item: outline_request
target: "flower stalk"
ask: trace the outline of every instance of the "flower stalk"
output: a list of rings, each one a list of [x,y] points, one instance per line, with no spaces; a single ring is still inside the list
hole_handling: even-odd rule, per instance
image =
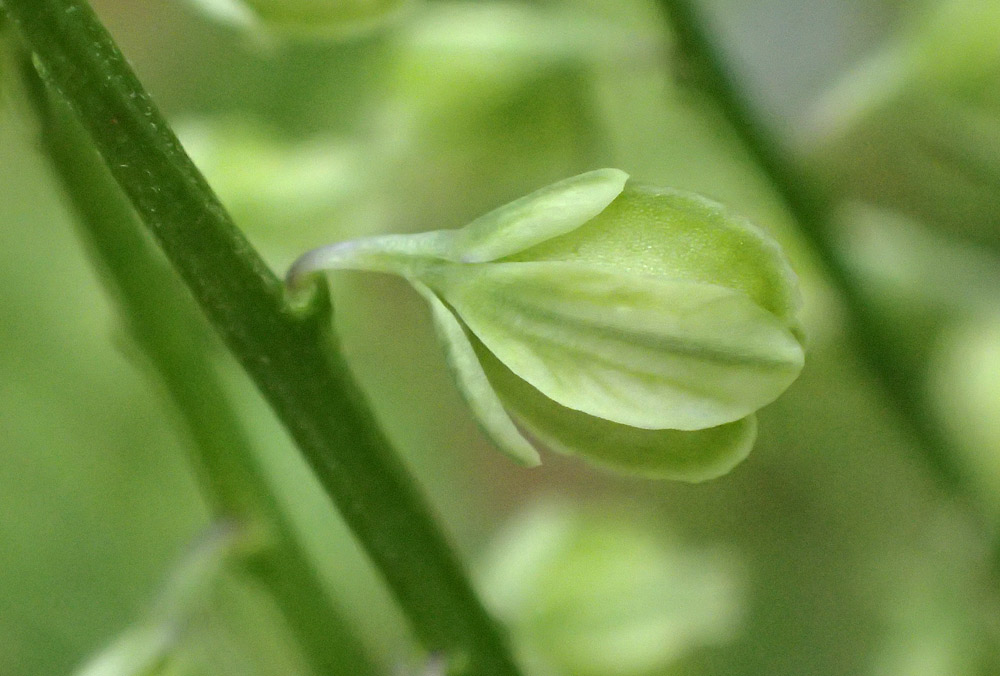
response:
[[[319,480],[386,581],[426,649],[445,654],[456,673],[490,676],[517,676],[518,671],[502,633],[483,608],[425,500],[395,454],[337,350],[330,332],[331,309],[325,288],[318,289],[307,306],[293,308],[287,303],[283,286],[237,228],[193,164],[103,26],[84,0],[4,0],[4,5],[23,41],[34,53],[39,75],[68,102],[108,169],[209,320],[283,422]]]

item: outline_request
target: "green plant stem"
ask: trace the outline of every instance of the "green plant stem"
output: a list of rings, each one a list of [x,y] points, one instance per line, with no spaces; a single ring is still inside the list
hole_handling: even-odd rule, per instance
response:
[[[110,295],[116,302],[127,332],[156,381],[164,388],[192,442],[191,462],[215,521],[232,520],[264,529],[267,541],[259,551],[240,559],[241,566],[271,594],[295,633],[315,673],[373,676],[378,672],[335,607],[271,489],[264,472],[250,451],[250,443],[227,400],[207,351],[209,337],[203,333],[203,321],[159,254],[142,234],[136,215],[113,181],[75,119],[61,101],[52,100],[29,64],[25,63],[25,80],[40,128],[40,144],[77,218],[78,232]]]
[[[218,333],[254,381],[298,445],[315,474],[387,582],[426,649],[446,655],[455,672],[488,676],[515,676],[518,672],[501,630],[486,613],[420,493],[388,443],[339,353],[333,347],[330,304],[325,286],[318,286],[309,306],[292,308],[286,301],[283,286],[235,226],[185,152],[88,4],[80,0],[3,0],[8,13],[35,57],[39,75],[66,99],[113,176]]]
[[[835,200],[795,164],[769,129],[758,117],[732,72],[727,68],[724,57],[692,0],[660,0],[661,9],[667,18],[681,72],[713,100],[725,120],[736,133],[755,162],[778,192],[809,242],[830,279],[839,291],[850,320],[850,330],[857,353],[911,432],[924,459],[945,490],[954,495],[969,498],[970,485],[945,439],[929,414],[906,366],[892,349],[890,337],[850,270],[835,240]]]

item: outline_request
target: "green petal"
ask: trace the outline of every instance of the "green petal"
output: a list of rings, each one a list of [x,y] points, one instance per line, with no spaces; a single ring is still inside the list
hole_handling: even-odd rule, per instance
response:
[[[797,330],[796,314],[801,303],[796,276],[777,242],[766,233],[747,220],[731,213],[723,206],[697,194],[629,182],[619,197],[595,218],[579,228],[510,257],[506,261],[574,261],[603,266],[613,270],[704,282],[738,290]]]
[[[500,263],[472,266],[443,266],[425,280],[436,288],[484,345],[517,375],[563,406],[630,426],[651,429],[696,430],[741,420],[779,396],[797,376],[803,364],[802,347],[784,323],[739,291],[706,283],[663,279],[654,276],[616,272],[582,263],[547,262],[543,263]]]
[[[332,244],[309,251],[292,264],[287,276],[289,285],[296,288],[307,275],[323,270],[346,269],[393,273],[411,277],[418,276],[421,268],[443,261],[462,263],[482,262],[510,255],[576,229],[601,212],[621,193],[629,175],[617,169],[603,169],[582,174],[556,183],[490,212],[459,230],[440,230],[420,233],[381,235]]]
[[[553,450],[581,457],[613,469],[647,477],[695,482],[717,477],[728,472],[748,455],[756,437],[756,416],[749,416],[731,423],[696,431],[660,430],[641,429],[605,420],[559,405],[515,375],[479,344],[477,350],[491,382],[510,410],[529,431]]]
[[[578,175],[548,186],[499,208],[477,219],[461,229],[450,232],[452,236],[446,259],[463,262],[484,262],[511,255],[552,238],[573,231],[603,211],[622,191],[628,178],[626,173],[616,169],[601,169]]]
[[[428,288],[418,282],[414,282],[415,289],[430,303],[434,323],[441,339],[445,344],[449,363],[455,375],[459,388],[483,430],[497,446],[518,462],[527,466],[534,466],[540,464],[539,452],[523,436],[510,418],[486,377],[464,329],[448,307]]]

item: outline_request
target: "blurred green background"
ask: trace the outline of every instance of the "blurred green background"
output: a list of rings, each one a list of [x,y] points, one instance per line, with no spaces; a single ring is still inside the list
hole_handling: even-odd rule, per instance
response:
[[[841,245],[910,369],[906,375],[973,484],[965,502],[942,493],[905,426],[846,341],[843,308],[780,200],[708,100],[682,85],[683,74],[670,66],[671,40],[654,3],[641,0],[555,0],[515,3],[414,1],[377,26],[337,37],[277,33],[220,22],[195,2],[94,0],[96,9],[241,227],[278,271],[308,248],[358,235],[452,227],[547,183],[599,166],[617,166],[639,179],[699,191],[750,217],[783,241],[803,281],[809,353],[801,380],[761,414],[761,438],[748,460],[721,479],[697,486],[623,478],[550,453],[540,469],[522,470],[488,447],[452,386],[422,303],[403,283],[374,275],[340,274],[331,282],[343,348],[392,439],[421,482],[495,612],[508,622],[524,663],[539,676],[781,675],[961,676],[1000,673],[1000,570],[993,540],[1000,499],[1000,7],[994,0],[888,0],[706,0],[702,5],[742,82],[798,161],[837,193]],[[170,573],[211,522],[187,462],[189,441],[129,340],[75,236],[72,221],[5,63],[0,151],[0,675],[71,674],[146,616]],[[351,629],[386,673],[416,660],[406,625],[274,419],[221,347],[212,346],[217,366],[265,467]],[[292,635],[267,597],[235,577],[214,573],[181,658],[165,674],[307,674]]]

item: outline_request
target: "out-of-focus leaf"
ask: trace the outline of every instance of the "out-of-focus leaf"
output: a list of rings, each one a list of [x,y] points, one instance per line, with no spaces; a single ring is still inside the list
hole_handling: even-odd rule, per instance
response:
[[[207,13],[223,21],[246,27],[295,37],[336,37],[354,34],[377,26],[408,4],[411,0],[195,0]]]

